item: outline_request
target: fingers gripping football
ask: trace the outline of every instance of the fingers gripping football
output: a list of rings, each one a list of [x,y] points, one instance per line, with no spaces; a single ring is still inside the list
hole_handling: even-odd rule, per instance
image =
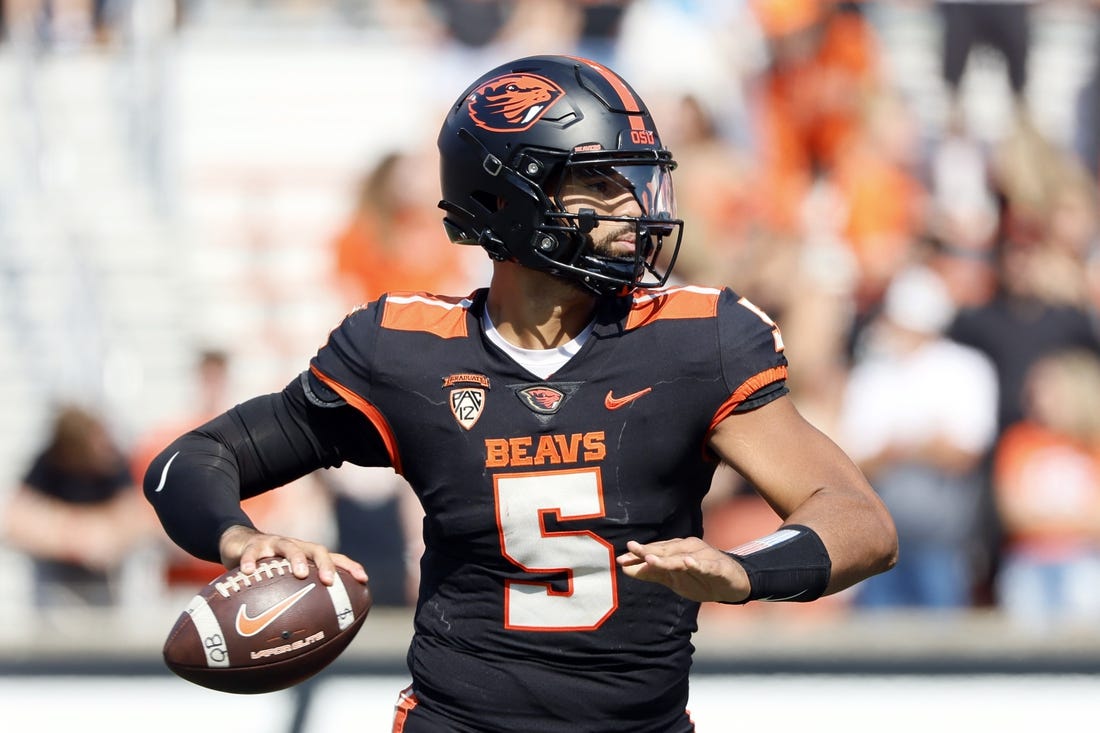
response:
[[[618,556],[617,561],[625,574],[635,579],[658,583],[691,600],[735,602],[747,597],[750,589],[748,577],[741,565],[728,555],[697,538],[689,537],[644,544],[633,541],[628,542],[626,552]]]
[[[228,529],[223,533],[219,545],[222,563],[227,568],[240,567],[242,572],[249,573],[254,572],[259,561],[265,558],[284,557],[290,562],[294,576],[301,579],[308,577],[310,562],[316,567],[319,578],[324,585],[331,586],[335,580],[337,567],[346,571],[356,580],[365,584],[369,578],[362,565],[343,554],[330,552],[325,546],[317,543],[275,535],[266,534],[252,528],[238,525]]]

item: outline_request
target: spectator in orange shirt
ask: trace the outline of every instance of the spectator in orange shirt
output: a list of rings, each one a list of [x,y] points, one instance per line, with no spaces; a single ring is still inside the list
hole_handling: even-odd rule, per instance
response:
[[[854,295],[856,308],[862,313],[867,313],[880,303],[889,284],[914,257],[917,241],[927,227],[927,191],[917,172],[920,161],[915,117],[897,95],[882,91],[867,100],[861,123],[844,142],[829,174],[846,210],[840,233],[853,254],[857,272]]]
[[[995,583],[996,599],[1009,617],[1034,630],[1045,631],[1070,622],[1094,629],[1100,621],[1100,358],[1088,351],[1068,350],[1041,359],[1028,374],[1026,417],[1008,428],[997,445],[994,464],[995,500],[1004,535],[1001,565]]]
[[[919,158],[915,117],[886,84],[880,75],[880,53],[874,31],[857,4],[830,0],[752,0],[752,6],[767,42],[771,64],[758,80],[752,102],[760,151],[762,204],[767,223],[777,231],[805,235],[805,211],[813,191],[825,187],[836,197],[844,212],[836,230],[852,256],[856,269],[853,295],[858,312],[869,313],[879,302],[889,282],[908,260],[916,237],[923,227],[925,191],[916,170]]]
[[[426,151],[408,152],[395,150],[383,155],[371,169],[361,184],[354,212],[335,239],[335,272],[338,283],[352,304],[364,303],[387,291],[465,292],[473,289],[475,268],[485,265],[479,248],[441,247],[446,238],[439,226],[439,211],[430,203],[439,199],[435,186],[434,173],[439,166]]]
[[[860,13],[830,0],[752,0],[752,7],[767,44],[771,64],[758,80],[753,102],[764,170],[773,203],[770,214],[776,228],[789,229],[797,223],[797,214],[804,194],[817,175],[833,169],[842,148],[862,124],[863,104],[869,93],[879,87],[878,52],[872,29]]]

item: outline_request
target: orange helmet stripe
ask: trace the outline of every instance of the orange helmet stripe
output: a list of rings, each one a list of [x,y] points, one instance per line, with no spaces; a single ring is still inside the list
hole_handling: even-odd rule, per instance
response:
[[[631,113],[642,113],[642,108],[637,98],[621,78],[614,72],[605,66],[589,59],[575,56],[567,56],[588,66],[597,72],[608,81],[617,93],[625,109]],[[645,130],[645,124],[641,114],[630,114],[629,121],[632,129],[639,130]]]

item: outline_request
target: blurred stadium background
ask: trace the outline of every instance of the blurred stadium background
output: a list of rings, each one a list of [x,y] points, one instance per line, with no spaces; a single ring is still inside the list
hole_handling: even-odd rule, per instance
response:
[[[410,24],[409,2],[374,0],[147,0],[51,3],[48,15],[35,0],[5,0],[0,62],[0,495],[18,483],[28,460],[45,438],[51,409],[62,399],[76,399],[100,406],[124,444],[187,409],[195,352],[213,346],[233,353],[233,399],[280,388],[302,366],[349,306],[332,285],[333,241],[350,213],[362,174],[386,153],[432,145],[442,112],[460,88],[493,62],[522,53],[563,50],[535,30],[516,43],[462,52]],[[1091,718],[1100,695],[1100,628],[1025,634],[987,607],[960,613],[808,614],[782,609],[745,616],[703,615],[694,706],[701,731],[795,724],[834,730],[1032,730],[1039,725]],[[410,619],[402,609],[377,609],[345,657],[307,689],[259,698],[235,698],[194,688],[168,676],[159,663],[160,642],[181,607],[178,596],[158,595],[156,556],[137,553],[123,572],[123,603],[111,611],[45,611],[35,608],[27,558],[0,544],[0,704],[17,726],[53,732],[96,723],[117,730],[181,730],[217,724],[243,731],[385,730],[401,678]],[[1068,147],[1074,142],[1076,98],[1094,68],[1095,18],[1087,2],[1038,2],[1029,89],[1036,123],[1051,140]],[[863,2],[883,45],[884,62],[922,130],[942,126],[947,105],[940,75],[937,16],[930,1]],[[673,27],[658,41],[623,35],[616,43],[634,53],[623,71],[646,99],[661,97],[675,80],[690,77],[716,95],[736,95],[736,84],[693,43],[706,29]],[[977,53],[964,81],[966,104],[978,135],[996,140],[1010,114],[1002,62],[996,55]],[[630,13],[655,17],[672,6],[707,5],[636,0]],[[759,40],[747,31],[735,55],[759,64]],[[735,23],[740,0],[715,0]],[[421,177],[434,187],[435,167],[426,164]]]

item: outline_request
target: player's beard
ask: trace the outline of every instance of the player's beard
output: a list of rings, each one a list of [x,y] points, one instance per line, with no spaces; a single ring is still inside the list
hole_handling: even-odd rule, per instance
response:
[[[634,247],[638,245],[637,230],[633,225],[626,224],[617,227],[600,236],[598,228],[588,235],[590,239],[589,248],[593,254],[602,258],[624,261],[633,260],[635,256]],[[627,241],[633,242],[633,246],[628,249],[617,243]]]

